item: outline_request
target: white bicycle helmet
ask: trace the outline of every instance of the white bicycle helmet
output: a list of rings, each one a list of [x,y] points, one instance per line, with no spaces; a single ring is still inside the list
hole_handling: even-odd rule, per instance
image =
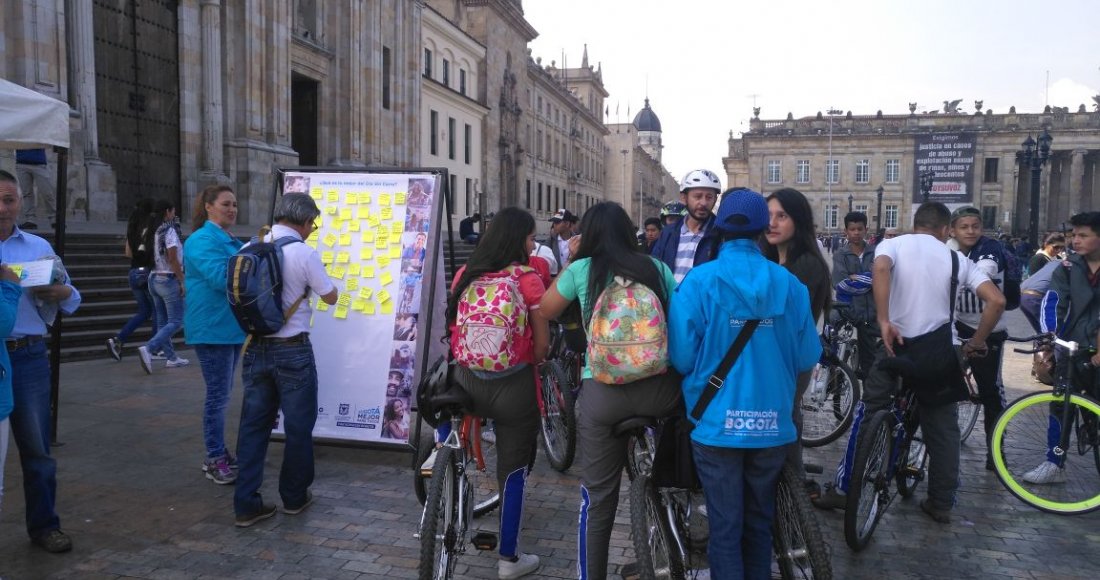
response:
[[[680,185],[680,193],[692,188],[709,188],[714,189],[717,193],[721,193],[721,185],[718,176],[714,173],[705,169],[701,169],[691,171],[685,175]]]

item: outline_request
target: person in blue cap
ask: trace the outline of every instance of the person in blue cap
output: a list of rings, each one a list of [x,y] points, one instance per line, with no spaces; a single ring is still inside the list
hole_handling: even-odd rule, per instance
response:
[[[765,258],[756,241],[769,224],[769,209],[762,195],[742,187],[725,192],[714,223],[721,240],[716,259],[691,268],[672,296],[668,324],[670,361],[684,377],[682,388],[686,409],[693,410],[711,377],[748,320],[761,321],[725,379],[724,385],[710,401],[692,433],[694,459],[705,494],[710,530],[707,553],[712,578],[769,578],[772,558],[772,523],[775,513],[777,482],[787,456],[786,446],[797,439],[793,415],[797,374],[811,370],[822,354],[806,287],[784,267]]]

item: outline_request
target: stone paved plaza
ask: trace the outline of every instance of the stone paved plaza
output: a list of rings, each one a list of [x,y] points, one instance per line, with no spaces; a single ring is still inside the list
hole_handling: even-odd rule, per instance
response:
[[[232,486],[215,486],[200,472],[203,385],[197,365],[146,375],[132,356],[119,363],[108,359],[63,365],[60,425],[58,509],[64,530],[72,536],[76,548],[69,554],[51,555],[31,546],[24,533],[20,468],[13,444],[6,466],[5,495],[0,516],[0,576],[6,579],[61,578],[282,578],[415,578],[419,546],[413,536],[420,513],[411,485],[410,455],[403,452],[318,446],[314,506],[299,516],[280,514],[247,530],[233,527]],[[953,523],[945,526],[931,522],[911,499],[894,502],[866,551],[854,555],[843,542],[841,513],[817,512],[831,547],[835,578],[1095,578],[1100,567],[1100,512],[1071,518],[1037,512],[1012,498],[985,467],[980,420],[978,430],[963,448],[963,483]],[[530,480],[523,548],[540,556],[544,565],[534,578],[575,578],[575,527],[578,498],[575,468],[565,476],[552,471],[541,457]],[[1004,372],[1011,397],[1042,387],[1028,378],[1028,357],[1009,353]],[[633,560],[625,493],[612,546],[611,562],[619,564]],[[475,552],[461,559],[465,578],[495,578],[495,556]],[[275,484],[282,445],[271,444],[264,494],[277,499]],[[808,450],[806,459],[833,469],[844,439],[820,450]],[[240,395],[239,384],[229,414],[230,440],[234,438]],[[1011,313],[1014,334],[1028,330],[1019,313]],[[479,525],[496,528],[492,515]]]

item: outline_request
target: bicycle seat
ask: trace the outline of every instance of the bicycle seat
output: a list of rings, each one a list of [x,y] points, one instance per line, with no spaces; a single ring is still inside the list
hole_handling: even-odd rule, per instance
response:
[[[902,376],[900,377],[912,376],[918,373],[917,365],[909,358],[903,355],[881,358],[877,363],[878,368],[895,376]]]
[[[617,437],[626,435],[637,429],[656,425],[658,420],[654,417],[644,416],[634,416],[623,420],[617,423],[612,427],[613,435]]]
[[[432,397],[431,402],[432,406],[438,410],[448,410],[452,411],[459,410],[467,410],[471,408],[473,401],[469,394],[457,384],[451,388]]]

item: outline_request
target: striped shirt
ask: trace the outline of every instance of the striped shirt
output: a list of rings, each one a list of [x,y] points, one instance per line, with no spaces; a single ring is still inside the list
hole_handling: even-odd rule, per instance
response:
[[[971,288],[960,286],[957,297],[956,308],[956,319],[967,326],[976,329],[980,322],[981,315],[984,309],[984,303]],[[972,255],[967,256],[975,263],[978,269],[982,272],[1003,291],[1004,269],[998,261],[998,256],[991,254],[978,255],[976,261]],[[1003,315],[995,325],[994,332],[1007,330],[1007,322]]]
[[[675,281],[679,284],[687,274],[694,267],[694,261],[697,248],[704,235],[704,230],[701,226],[699,231],[694,233],[689,230],[687,226],[687,221],[685,218],[681,226],[679,242],[676,255],[674,274]]]

